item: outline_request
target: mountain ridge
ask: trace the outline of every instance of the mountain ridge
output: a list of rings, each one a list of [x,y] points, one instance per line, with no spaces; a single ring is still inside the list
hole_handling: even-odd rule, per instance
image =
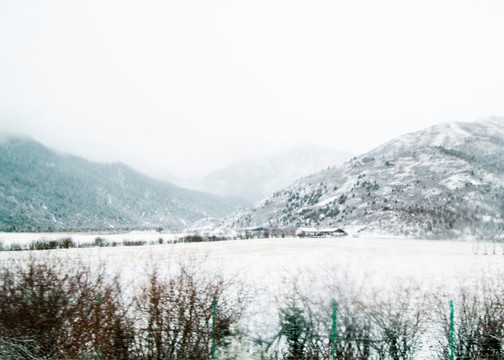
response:
[[[502,228],[502,215],[504,211],[504,160],[502,156],[504,148],[504,118],[489,118],[470,123],[455,123],[441,124],[396,138],[346,163],[341,167],[328,169],[299,180],[291,186],[276,192],[253,207],[239,211],[222,221],[220,225],[234,227],[265,226],[273,227],[296,226],[335,226],[356,228],[368,232],[428,238],[484,237]]]
[[[0,140],[0,231],[62,231],[137,229],[161,227],[181,227],[191,222],[207,217],[221,217],[247,203],[237,199],[226,199],[182,188],[170,183],[152,179],[121,163],[95,163],[73,155],[54,151],[25,136],[3,136]]]

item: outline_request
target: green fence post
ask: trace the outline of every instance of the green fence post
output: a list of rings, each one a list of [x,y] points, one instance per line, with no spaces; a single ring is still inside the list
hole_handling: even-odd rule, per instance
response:
[[[450,344],[450,360],[454,360],[454,311],[453,300],[450,300],[450,340],[449,338]]]
[[[212,340],[211,359],[214,360],[215,358],[216,338],[216,325],[217,305],[217,298],[214,297],[213,301],[212,310]]]
[[[336,360],[336,351],[337,331],[337,304],[335,300],[333,300],[332,303],[332,360]]]
[[[100,307],[102,300],[100,296],[99,295],[96,299],[96,304],[95,321],[94,350],[95,351],[94,360],[98,360],[100,352],[97,346],[97,340],[99,332],[100,326]]]

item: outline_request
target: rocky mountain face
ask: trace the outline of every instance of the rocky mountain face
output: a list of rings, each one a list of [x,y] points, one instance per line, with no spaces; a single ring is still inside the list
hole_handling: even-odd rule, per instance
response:
[[[471,123],[455,123],[443,124],[397,138],[361,156],[354,158],[340,167],[334,167],[299,180],[292,185],[276,192],[253,207],[235,213],[224,220],[220,225],[234,227],[267,226],[273,227],[296,226],[348,227],[364,232],[382,233],[424,238],[489,237],[501,236],[503,229],[504,199],[504,118],[491,118]]]
[[[276,155],[234,163],[224,168],[216,170],[204,178],[182,181],[181,185],[217,195],[222,196],[240,197],[253,202],[261,200],[272,193],[289,185],[300,178],[320,171],[332,165],[341,165],[352,157],[350,153],[334,149],[306,145],[297,147]]]
[[[60,231],[138,229],[161,227],[170,228],[184,226],[189,223],[207,217],[222,217],[248,203],[242,200],[223,198],[185,189],[167,182],[154,180],[120,163],[108,164],[93,163],[81,158],[55,152],[28,138],[12,137],[0,138],[0,231]]]

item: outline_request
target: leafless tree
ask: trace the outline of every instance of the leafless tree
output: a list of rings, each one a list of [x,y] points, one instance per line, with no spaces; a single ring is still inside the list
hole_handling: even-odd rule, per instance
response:
[[[243,289],[239,289],[232,294],[230,292],[232,283],[222,277],[203,273],[186,265],[181,265],[180,270],[177,274],[173,274],[162,277],[158,269],[154,269],[150,274],[148,282],[141,290],[135,301],[135,312],[138,318],[137,323],[137,345],[140,359],[208,359],[213,341],[218,345],[223,345],[221,341],[231,334],[232,325],[237,323],[241,316],[245,305],[246,293]]]

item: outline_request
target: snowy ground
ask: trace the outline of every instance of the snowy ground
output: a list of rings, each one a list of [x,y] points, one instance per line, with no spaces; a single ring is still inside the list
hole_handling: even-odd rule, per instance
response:
[[[137,278],[147,270],[146,263],[157,263],[161,268],[171,266],[180,262],[199,262],[221,273],[237,276],[250,285],[268,290],[276,289],[279,282],[303,272],[314,274],[351,274],[349,281],[357,283],[365,282],[378,288],[392,284],[399,280],[415,280],[430,288],[441,286],[446,290],[471,281],[477,281],[486,274],[504,273],[504,258],[501,247],[497,247],[497,255],[483,255],[483,244],[478,248],[471,242],[419,240],[392,238],[355,238],[350,236],[341,238],[295,238],[239,240],[215,242],[150,245],[135,247],[112,247],[81,249],[55,250],[49,252],[66,256],[77,256],[105,262],[111,270],[119,272],[127,277]],[[70,236],[76,242],[92,242],[98,235],[110,241],[143,240],[154,242],[161,237],[166,241],[174,239],[177,235],[136,232],[121,234],[18,234],[0,233],[0,242],[7,244],[11,242],[23,243],[39,239],[56,239]],[[28,256],[29,251],[17,252],[0,252],[0,259]]]
[[[447,300],[453,298],[460,285],[476,284],[486,277],[493,278],[504,274],[504,257],[501,246],[496,248],[496,255],[483,255],[483,245],[476,247],[472,242],[419,240],[392,238],[358,238],[349,236],[341,238],[295,238],[240,240],[199,243],[183,243],[129,247],[125,246],[43,251],[35,252],[41,256],[48,254],[71,258],[77,257],[92,264],[102,261],[110,271],[121,274],[130,290],[142,282],[154,263],[161,269],[174,269],[180,262],[199,265],[203,269],[234,277],[257,291],[257,300],[252,306],[253,312],[263,314],[254,320],[255,325],[274,320],[275,312],[270,312],[278,298],[284,296],[295,280],[302,279],[309,293],[325,299],[330,303],[332,295],[330,290],[335,280],[346,282],[355,288],[362,289],[363,297],[369,291],[382,289],[402,283],[418,282],[424,292],[441,292]],[[109,241],[136,240],[156,241],[161,236],[157,233],[100,234]],[[12,234],[0,233],[0,241],[6,243],[13,241],[20,243],[41,238],[39,234]],[[10,258],[27,258],[32,251],[0,252],[0,262]],[[92,241],[98,234],[70,234],[75,242]],[[42,236],[49,240],[68,236],[65,234],[47,234]],[[167,241],[168,236],[161,235]]]

